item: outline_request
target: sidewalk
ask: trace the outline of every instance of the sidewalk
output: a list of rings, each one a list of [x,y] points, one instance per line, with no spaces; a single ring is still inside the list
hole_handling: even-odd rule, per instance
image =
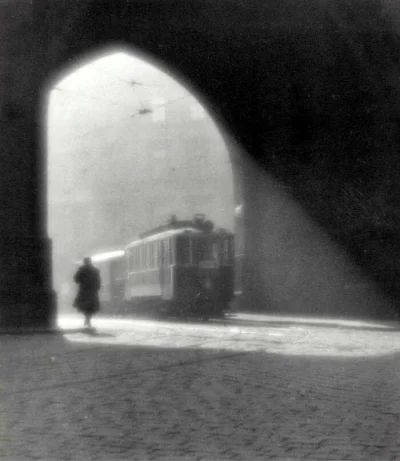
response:
[[[91,334],[81,331],[81,318],[60,318],[64,334],[48,335],[0,335],[0,459],[5,460],[264,460],[400,460],[400,331],[383,326],[363,323],[331,323],[248,315],[237,317],[228,322],[204,324],[96,319],[94,323],[97,330]]]

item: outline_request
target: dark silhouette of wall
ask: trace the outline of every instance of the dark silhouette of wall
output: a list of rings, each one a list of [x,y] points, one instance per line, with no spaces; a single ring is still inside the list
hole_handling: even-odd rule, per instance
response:
[[[201,95],[203,103],[240,147],[243,185],[246,250],[246,307],[292,312],[351,315],[394,313],[388,298],[397,299],[399,210],[396,205],[398,194],[398,111],[399,103],[398,62],[400,13],[392,1],[340,0],[259,1],[159,0],[52,2],[38,0],[31,5],[17,2],[0,7],[4,28],[0,31],[1,55],[8,65],[0,70],[1,120],[1,192],[3,217],[0,262],[7,268],[15,253],[15,245],[9,245],[11,236],[18,235],[26,242],[33,238],[34,245],[46,238],[43,226],[45,157],[39,143],[42,127],[38,121],[42,95],[67,64],[101,47],[120,44],[154,57]],[[47,265],[47,250],[38,254],[35,249],[26,259],[33,268],[37,283],[25,283],[27,302],[34,286],[43,293],[48,293],[48,278],[38,266]],[[21,260],[16,260],[11,273],[16,281],[26,271]],[[9,272],[4,279],[12,303],[18,304]],[[3,307],[0,322],[7,325],[10,310]]]

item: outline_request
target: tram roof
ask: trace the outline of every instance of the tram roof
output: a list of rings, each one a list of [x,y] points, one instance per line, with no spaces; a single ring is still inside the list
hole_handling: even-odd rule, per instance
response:
[[[189,227],[184,228],[179,228],[167,230],[147,237],[137,239],[129,243],[126,247],[127,248],[141,244],[156,241],[165,238],[173,237],[173,236],[181,234],[196,234],[203,233],[203,231]]]

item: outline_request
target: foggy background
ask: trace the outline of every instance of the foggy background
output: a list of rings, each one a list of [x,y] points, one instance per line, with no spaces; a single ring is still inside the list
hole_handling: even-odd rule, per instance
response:
[[[189,219],[196,213],[204,213],[219,227],[234,230],[234,201],[232,171],[227,149],[217,128],[200,103],[186,89],[159,69],[125,52],[118,52],[91,62],[57,82],[51,91],[48,112],[48,195],[49,199],[48,230],[53,242],[54,287],[62,297],[69,289],[74,261],[87,255],[124,246],[140,232],[165,223],[171,214],[176,214],[179,219]]]

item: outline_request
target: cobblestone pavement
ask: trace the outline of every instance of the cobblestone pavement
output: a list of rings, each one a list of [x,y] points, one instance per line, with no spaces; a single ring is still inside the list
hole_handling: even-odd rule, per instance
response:
[[[74,317],[60,317],[59,324],[65,334],[0,335],[0,460],[267,460],[400,460],[400,331],[397,326],[355,322],[333,322],[241,314],[224,321],[205,324],[135,320],[95,319],[93,333],[80,330],[82,319]]]

